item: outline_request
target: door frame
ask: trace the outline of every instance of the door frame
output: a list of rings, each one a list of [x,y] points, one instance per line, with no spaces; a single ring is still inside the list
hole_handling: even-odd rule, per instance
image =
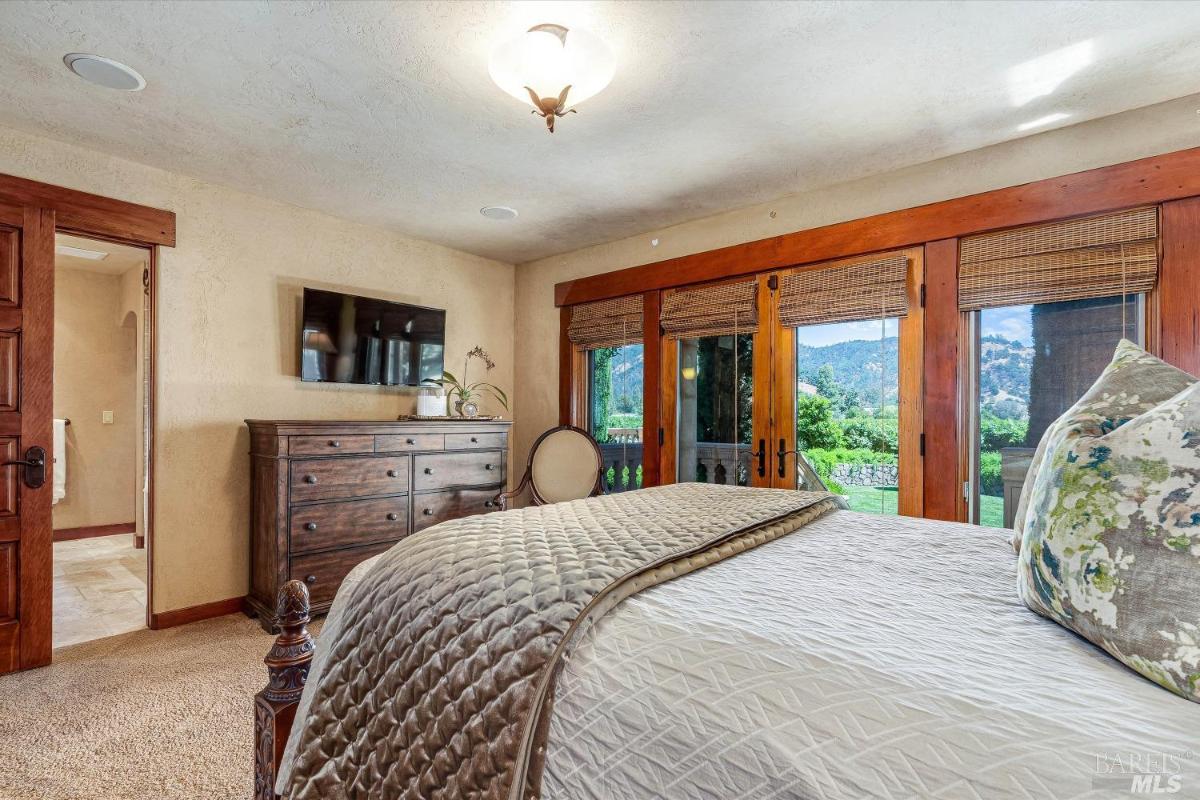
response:
[[[151,618],[153,577],[153,540],[155,496],[153,447],[157,404],[157,358],[158,340],[156,323],[157,247],[176,245],[176,218],[174,212],[163,210],[0,173],[0,204],[22,210],[21,258],[22,284],[27,280],[26,270],[32,267],[49,276],[49,319],[39,321],[53,341],[53,276],[55,233],[60,231],[149,249],[149,309],[145,319],[149,329],[147,376],[149,384],[149,408],[147,438],[150,454],[146,460],[147,480],[147,625]],[[25,537],[23,529],[18,552],[19,577],[17,602],[20,642],[16,669],[26,669],[49,664],[52,658],[53,594],[52,572],[53,542],[48,490],[34,510],[36,536]],[[47,436],[29,436],[23,419],[22,438],[24,446],[42,443],[28,440]],[[52,394],[53,367],[47,371]],[[29,386],[23,379],[21,390],[23,398]],[[43,446],[51,449],[48,439]]]

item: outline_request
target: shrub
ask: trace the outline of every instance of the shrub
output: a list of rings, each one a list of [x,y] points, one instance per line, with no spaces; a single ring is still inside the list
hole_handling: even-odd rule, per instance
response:
[[[814,448],[830,449],[843,447],[844,443],[841,427],[834,421],[831,400],[817,395],[799,395],[797,399],[797,446],[803,450]]]
[[[1003,484],[1001,474],[1001,456],[999,452],[991,451],[981,451],[979,460],[980,476],[980,494],[998,496],[1003,494]]]
[[[832,492],[844,493],[842,487],[830,478],[834,467],[839,464],[873,464],[880,465],[897,463],[896,455],[863,449],[852,449],[842,448],[828,449],[815,448],[804,450],[803,455]]]
[[[1021,419],[1008,419],[984,412],[980,418],[980,443],[982,451],[997,451],[1003,448],[1021,446],[1025,445],[1028,428],[1028,421]]]
[[[894,419],[879,419],[868,417],[849,417],[839,422],[846,448],[871,450],[893,454],[898,453],[898,421]]]

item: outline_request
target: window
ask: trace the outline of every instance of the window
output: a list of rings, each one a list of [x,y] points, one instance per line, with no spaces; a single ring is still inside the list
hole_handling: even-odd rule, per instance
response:
[[[588,430],[600,444],[604,467],[602,486],[606,493],[619,492],[642,487],[644,425],[643,414],[643,345],[638,343],[614,347],[604,347],[590,350],[588,356]]]
[[[751,483],[750,469],[753,410],[753,334],[728,334],[679,339],[677,464],[677,480],[745,486]]]
[[[796,448],[831,491],[846,496],[852,510],[893,515],[898,513],[899,467],[899,322],[898,318],[802,326],[796,328]],[[797,470],[798,488],[804,488],[804,470]]]
[[[987,526],[1011,528],[1031,458],[1046,428],[1080,398],[1106,367],[1120,338],[1142,342],[1144,294],[1123,298],[1119,296],[988,308],[973,313],[974,353],[973,477],[970,497],[971,521]]]

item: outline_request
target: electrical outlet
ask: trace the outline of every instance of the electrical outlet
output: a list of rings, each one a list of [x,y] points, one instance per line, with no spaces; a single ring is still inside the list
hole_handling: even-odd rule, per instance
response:
[[[102,411],[102,424],[114,424],[114,412],[110,410]]]

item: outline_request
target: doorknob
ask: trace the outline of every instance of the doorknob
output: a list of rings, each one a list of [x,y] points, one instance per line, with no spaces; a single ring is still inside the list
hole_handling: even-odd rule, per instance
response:
[[[24,467],[23,478],[25,484],[28,488],[37,489],[44,485],[46,472],[46,454],[45,449],[39,446],[32,446],[25,451],[24,459],[3,462],[0,466],[19,466]]]
[[[759,477],[765,477],[766,471],[766,439],[759,439],[759,446],[757,451],[751,451],[749,455],[758,459],[757,473]]]

